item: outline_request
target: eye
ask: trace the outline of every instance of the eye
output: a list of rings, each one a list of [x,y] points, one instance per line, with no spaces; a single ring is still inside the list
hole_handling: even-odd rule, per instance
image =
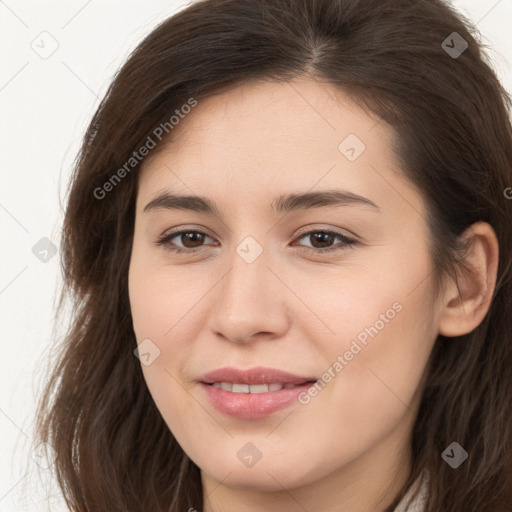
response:
[[[188,253],[197,252],[196,249],[201,247],[202,242],[204,242],[205,238],[212,238],[204,233],[196,230],[182,230],[180,231],[176,231],[165,235],[157,240],[156,244],[165,248],[165,250],[171,251],[177,253]],[[183,244],[181,247],[172,242],[173,239],[176,239]]]
[[[357,244],[357,241],[338,232],[327,230],[316,230],[304,233],[297,239],[300,240],[309,238],[313,244],[309,246],[301,246],[301,250],[316,253],[322,253],[349,248]],[[157,240],[156,244],[163,247],[167,250],[176,253],[189,253],[198,252],[201,248],[206,238],[213,239],[203,232],[195,230],[181,230],[166,234]],[[330,246],[337,238],[339,241],[337,245]],[[172,241],[175,239],[181,244],[181,246]]]
[[[314,231],[310,231],[301,235],[298,240],[309,238],[312,242],[312,246],[302,246],[302,250],[309,251],[316,253],[323,253],[333,251],[342,250],[348,247],[349,248],[357,244],[356,240],[348,237],[341,233],[328,230],[316,230]],[[340,242],[334,246],[330,246],[337,238]]]

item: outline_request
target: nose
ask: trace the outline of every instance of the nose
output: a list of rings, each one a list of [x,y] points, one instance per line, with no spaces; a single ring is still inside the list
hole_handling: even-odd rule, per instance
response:
[[[289,309],[289,303],[292,295],[280,279],[286,282],[284,276],[276,277],[279,272],[274,268],[270,268],[265,251],[252,263],[247,262],[235,252],[230,262],[231,267],[218,284],[216,294],[213,299],[215,303],[211,317],[211,329],[217,335],[228,341],[235,343],[246,343],[260,339],[275,339],[283,336],[289,328],[291,316]]]

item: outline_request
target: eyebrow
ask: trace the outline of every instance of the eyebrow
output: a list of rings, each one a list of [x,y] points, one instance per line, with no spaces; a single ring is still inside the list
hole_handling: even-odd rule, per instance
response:
[[[270,205],[273,212],[278,213],[287,213],[293,211],[332,206],[339,207],[354,205],[364,206],[368,206],[380,212],[380,208],[371,200],[362,196],[347,191],[339,190],[327,190],[325,191],[298,193],[291,193],[282,195],[275,199]],[[193,195],[178,195],[167,192],[163,192],[148,203],[144,208],[143,212],[148,212],[163,209],[191,211],[210,215],[221,216],[220,210],[215,202],[205,197]]]

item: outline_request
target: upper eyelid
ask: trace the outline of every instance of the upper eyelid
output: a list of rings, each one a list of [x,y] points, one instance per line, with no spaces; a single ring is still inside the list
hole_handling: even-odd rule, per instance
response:
[[[314,228],[308,228],[300,232],[294,237],[298,238],[302,237],[302,236],[316,232],[329,232],[341,236],[348,238],[359,238],[355,234],[351,232],[346,229],[340,228],[321,228],[323,227],[318,228],[312,227]]]

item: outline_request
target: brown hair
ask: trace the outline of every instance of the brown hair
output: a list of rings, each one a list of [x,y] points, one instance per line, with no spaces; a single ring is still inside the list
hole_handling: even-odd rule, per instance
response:
[[[169,116],[192,98],[197,100],[253,79],[284,81],[303,75],[334,84],[394,128],[398,137],[397,150],[407,177],[419,188],[428,205],[433,257],[439,279],[461,268],[464,248],[460,243],[462,232],[476,221],[487,221],[498,235],[500,255],[497,284],[487,317],[472,333],[456,338],[438,337],[429,361],[426,384],[412,437],[413,468],[407,483],[386,512],[391,512],[417,478],[429,470],[427,512],[512,511],[512,402],[512,335],[508,324],[512,317],[511,246],[512,203],[503,192],[512,185],[512,133],[509,115],[510,101],[476,38],[477,28],[440,0],[201,0],[165,20],[136,48],[114,79],[89,126],[73,173],[62,234],[62,266],[65,280],[59,310],[67,296],[73,299],[74,314],[53,373],[41,398],[37,414],[39,442],[46,441],[56,450],[55,474],[70,509],[77,512],[178,511],[203,507],[199,468],[184,453],[160,415],[145,384],[139,361],[133,354],[136,344],[131,320],[127,281],[134,226],[134,211],[139,162],[117,182],[111,179]],[[440,453],[455,440],[469,452],[469,459],[455,471],[444,462]],[[469,45],[460,55],[449,54],[449,48],[464,49],[454,32]],[[109,195],[94,193],[109,180]]]

